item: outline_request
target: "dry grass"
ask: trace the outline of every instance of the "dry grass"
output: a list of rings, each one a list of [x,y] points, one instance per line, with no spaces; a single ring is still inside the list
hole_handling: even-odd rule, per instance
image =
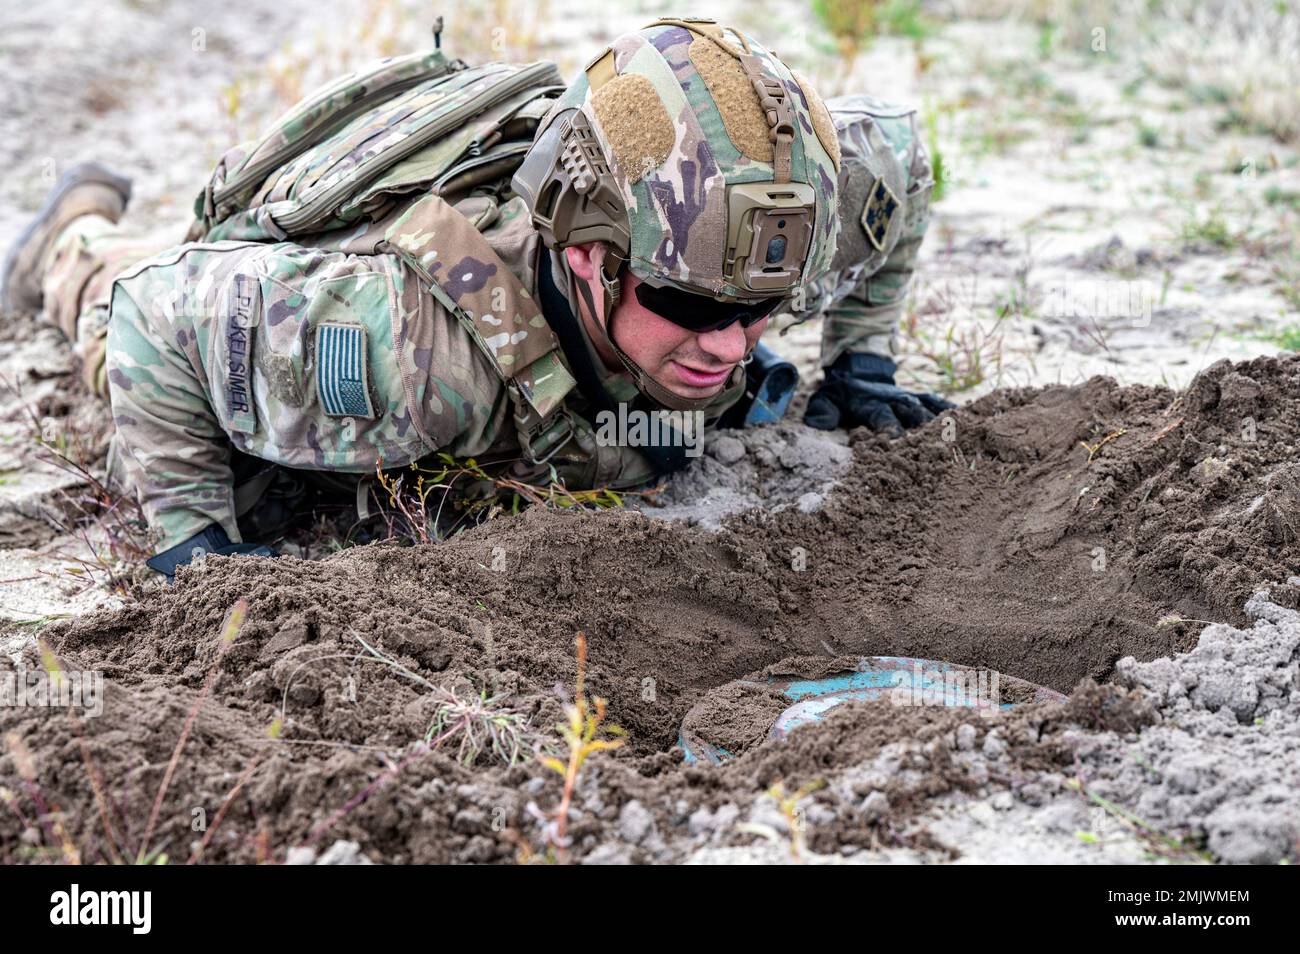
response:
[[[1100,52],[1129,61],[1166,85],[1188,89],[1225,106],[1231,113],[1252,128],[1291,143],[1300,137],[1300,38],[1300,9],[1293,3],[1270,0],[1163,0],[1147,4],[1118,4],[1104,0],[953,0],[950,6],[952,18],[1018,20],[1045,28],[1049,46],[1086,55]],[[1104,43],[1104,52],[1095,49],[1099,40]]]
[[[10,394],[24,425],[14,440],[30,442],[32,461],[65,475],[72,482],[54,491],[42,511],[45,521],[70,544],[50,554],[65,564],[57,571],[41,570],[41,575],[54,576],[76,585],[79,591],[97,586],[127,600],[138,596],[151,574],[141,565],[155,550],[139,501],[111,486],[103,469],[106,441],[98,429],[76,414],[65,418],[43,416],[36,402],[26,401],[19,378],[0,378],[0,392]]]
[[[253,138],[277,116],[318,87],[381,58],[422,51],[434,47],[433,27],[439,10],[410,0],[365,0],[357,5],[345,29],[319,27],[294,35],[255,72],[235,78],[220,91],[222,112],[228,125],[231,142]],[[470,0],[446,12],[441,42],[447,56],[477,63],[495,60],[521,62],[545,57],[556,60],[562,71],[571,72],[580,65],[575,58],[583,52],[545,40],[545,25],[552,20],[547,0],[529,3],[518,0]]]
[[[1143,46],[1142,62],[1161,82],[1202,90],[1222,101],[1256,129],[1291,143],[1300,138],[1300,33],[1300,10],[1294,4],[1263,0],[1165,0],[1150,43]]]
[[[908,366],[944,395],[962,394],[990,381],[1001,383],[1008,323],[1026,316],[1029,307],[1027,286],[1024,281],[1010,286],[1001,295],[990,302],[978,276],[959,276],[927,283],[913,293],[908,312],[900,324],[898,340],[900,353],[919,360],[908,362]]]
[[[545,482],[527,483],[507,476],[495,468],[489,469],[472,458],[461,460],[439,452],[437,465],[426,467],[415,462],[401,472],[376,471],[378,510],[376,515],[383,525],[383,538],[406,543],[424,544],[438,542],[466,528],[503,515],[516,515],[532,505],[564,510],[599,510],[623,507],[625,496],[650,497],[662,491],[662,486],[638,491],[617,491],[608,487],[569,489],[553,469]]]

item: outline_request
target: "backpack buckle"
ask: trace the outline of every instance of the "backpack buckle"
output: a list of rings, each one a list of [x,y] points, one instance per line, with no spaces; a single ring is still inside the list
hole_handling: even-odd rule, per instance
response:
[[[516,411],[515,420],[518,440],[522,455],[527,462],[533,465],[545,465],[572,440],[575,430],[570,411],[563,406],[546,418],[539,418],[531,411],[523,415]]]

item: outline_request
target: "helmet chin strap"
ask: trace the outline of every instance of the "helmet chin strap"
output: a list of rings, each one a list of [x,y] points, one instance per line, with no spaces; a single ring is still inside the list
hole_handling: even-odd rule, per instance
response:
[[[717,395],[694,399],[682,397],[657,381],[630,358],[615,340],[612,325],[614,312],[621,295],[622,283],[616,272],[613,278],[607,276],[603,260],[597,269],[602,288],[600,308],[596,305],[587,282],[573,275],[572,279],[604,337],[632,378],[639,391],[657,404],[669,410],[689,412],[704,409]]]

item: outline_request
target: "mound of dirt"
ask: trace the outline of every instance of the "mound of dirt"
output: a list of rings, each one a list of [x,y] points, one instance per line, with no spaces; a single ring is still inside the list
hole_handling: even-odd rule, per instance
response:
[[[1192,648],[1200,619],[1244,620],[1240,609],[1258,583],[1290,576],[1300,559],[1293,509],[1300,490],[1300,357],[1209,367],[1185,394],[1094,379],[1081,386],[997,392],[893,443],[862,431],[851,435],[852,465],[819,510],[746,511],[713,532],[629,512],[561,513],[538,510],[491,522],[436,547],[357,547],[320,562],[211,558],[134,606],[47,628],[42,634],[69,670],[104,671],[104,715],[78,724],[57,709],[5,708],[0,723],[31,755],[5,754],[0,772],[13,792],[39,790],[90,861],[110,855],[106,827],[134,852],[179,731],[213,667],[218,674],[165,799],[153,843],[179,860],[198,842],[195,818],[214,819],[242,773],[249,773],[206,852],[207,860],[283,859],[290,848],[353,839],[371,859],[387,861],[495,861],[515,858],[520,843],[541,844],[537,813],[559,802],[558,779],[529,758],[509,768],[451,742],[428,753],[421,746],[448,701],[494,697],[526,741],[551,732],[575,677],[574,634],[589,641],[588,685],[627,734],[628,745],[589,764],[571,811],[572,857],[590,860],[681,860],[702,845],[748,842],[733,829],[745,804],[780,830],[767,787],[825,781],[807,811],[814,850],[929,844],[909,823],[936,796],[1006,789],[1036,772],[1061,780],[1082,732],[1136,733],[1156,718],[1142,695],[1103,685],[1123,656],[1145,662]],[[728,681],[802,656],[914,655],[1000,671],[1066,692],[1083,683],[1067,705],[1034,705],[996,714],[879,704],[848,706],[783,743],[763,742],[721,768],[682,767],[675,743],[685,713]],[[49,857],[50,838],[28,813],[0,815],[0,853],[8,860]],[[717,723],[748,744],[772,706],[719,700]],[[222,654],[217,639],[226,611],[244,598],[249,616],[235,643]],[[102,781],[98,800],[84,767],[87,752]]]
[[[1244,630],[1217,623],[1204,629],[1194,650],[1176,662],[1122,660],[1116,679],[1123,685],[1146,689],[1165,715],[1159,727],[1141,736],[1133,757],[1117,760],[1101,738],[1083,738],[1077,748],[1081,759],[1100,777],[1093,788],[1133,806],[1142,818],[1164,830],[1203,840],[1214,856],[1226,862],[1272,864],[1295,855],[1300,834],[1300,808],[1293,794],[1300,785],[1300,690],[1300,578],[1293,577],[1286,584],[1252,596],[1245,608],[1255,623]]]

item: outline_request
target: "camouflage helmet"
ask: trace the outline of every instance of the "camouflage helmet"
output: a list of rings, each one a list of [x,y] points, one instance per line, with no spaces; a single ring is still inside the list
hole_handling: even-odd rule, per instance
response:
[[[544,243],[555,249],[601,240],[607,249],[600,275],[604,302],[589,302],[602,330],[643,391],[664,404],[683,408],[699,405],[672,395],[642,372],[615,343],[607,322],[621,294],[619,274],[625,265],[642,281],[733,302],[790,297],[825,274],[836,251],[839,144],[831,115],[809,83],[751,38],[708,19],[663,19],[619,38],[592,60],[545,117],[512,185],[527,203]]]

